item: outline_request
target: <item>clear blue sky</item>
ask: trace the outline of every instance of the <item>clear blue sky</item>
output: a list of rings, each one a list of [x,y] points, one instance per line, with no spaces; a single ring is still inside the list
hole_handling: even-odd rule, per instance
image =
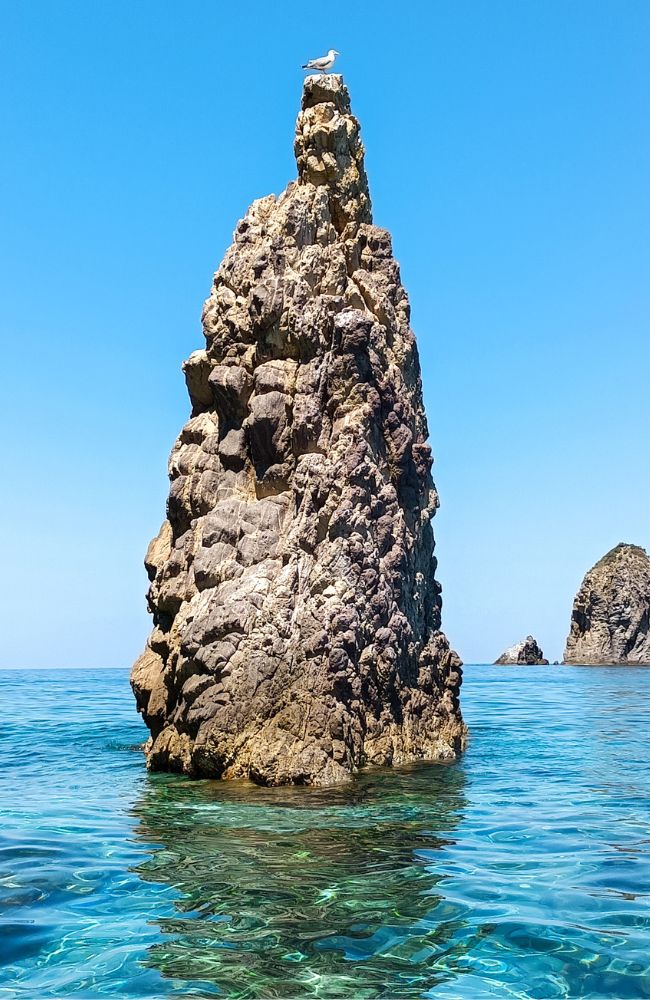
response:
[[[237,220],[254,198],[278,191],[296,174],[291,145],[305,59],[335,46],[363,130],[376,223],[392,231],[419,341],[441,510],[435,522],[446,631],[466,662],[494,659],[504,647],[532,631],[552,659],[561,657],[573,596],[585,570],[619,539],[649,546],[650,308],[650,4],[645,0],[437,0],[411,3],[195,2],[3,2],[0,43],[0,287],[2,482],[1,663],[22,666],[129,665],[148,634],[142,554],[164,516],[167,453],[189,410],[180,363],[201,341],[200,308]]]

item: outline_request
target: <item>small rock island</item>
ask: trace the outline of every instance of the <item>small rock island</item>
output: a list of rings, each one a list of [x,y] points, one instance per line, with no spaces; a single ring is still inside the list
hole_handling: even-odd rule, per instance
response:
[[[586,574],[574,601],[569,634],[564,655],[564,663],[571,664],[650,664],[650,559],[644,549],[636,545],[620,543],[599,560]]]
[[[409,306],[387,231],[373,225],[362,142],[341,75],[306,78],[294,141],[298,176],[281,195],[255,201],[237,227],[203,310],[204,349],[195,351],[183,365],[193,411],[170,455],[167,518],[146,553],[153,632],[132,673],[132,687],[151,735],[146,750],[149,768],[217,778],[247,778],[264,785],[296,784],[321,785],[344,781],[365,764],[390,765],[422,759],[451,761],[462,748],[466,734],[459,706],[462,664],[441,630],[441,588],[436,580],[431,521],[438,507],[415,338],[409,326]]]
[[[529,634],[526,639],[506,649],[502,655],[495,661],[495,665],[548,665],[548,660],[544,658],[543,652],[534,637]]]

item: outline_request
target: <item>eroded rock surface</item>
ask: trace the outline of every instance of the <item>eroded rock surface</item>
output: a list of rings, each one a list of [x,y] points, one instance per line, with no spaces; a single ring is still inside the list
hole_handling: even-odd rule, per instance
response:
[[[263,784],[323,784],[345,780],[363,764],[389,764],[421,759],[453,759],[465,737],[458,701],[462,665],[440,630],[441,590],[434,577],[432,518],[437,508],[416,344],[409,326],[409,308],[388,232],[373,225],[359,129],[340,75],[306,78],[295,140],[298,177],[282,194],[255,201],[236,230],[203,310],[205,349],[195,351],[183,366],[193,410],[171,453],[167,519],[146,554],[154,628],[145,651],[133,668],[132,682],[138,705],[152,734],[146,751],[150,767],[223,778],[248,777]]]
[[[650,559],[644,549],[638,546],[621,543],[605,555],[586,575],[574,601],[570,632],[567,641],[564,657],[565,663],[598,664],[650,664]]]
[[[539,645],[532,635],[528,635],[526,639],[508,648],[495,662],[495,664],[508,665],[520,664],[523,665],[547,665],[549,661],[544,658],[544,654]]]

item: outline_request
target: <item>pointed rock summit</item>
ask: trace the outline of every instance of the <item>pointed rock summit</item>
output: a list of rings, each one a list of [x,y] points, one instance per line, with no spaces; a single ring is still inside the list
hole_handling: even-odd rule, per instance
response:
[[[416,344],[409,326],[409,307],[387,231],[374,226],[358,124],[340,75],[306,78],[294,143],[299,176],[282,194],[255,201],[236,230],[203,310],[205,349],[194,352],[183,366],[193,410],[170,455],[168,516],[145,556],[154,629],[131,677],[137,703],[150,730],[147,754],[149,767],[222,778],[247,777],[261,784],[325,784],[345,780],[361,766],[454,758],[465,738],[458,700],[462,665],[440,629],[441,590],[434,576],[432,518],[437,508]]]
[[[563,661],[570,664],[650,664],[650,559],[644,549],[635,545],[621,543],[609,552],[586,574],[574,602],[570,629]]]

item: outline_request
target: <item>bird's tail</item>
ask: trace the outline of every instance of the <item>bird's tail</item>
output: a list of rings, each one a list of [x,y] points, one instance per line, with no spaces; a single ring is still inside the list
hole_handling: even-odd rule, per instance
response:
[[[306,69],[306,68],[310,68],[310,64],[308,62],[307,64],[303,64],[301,68]]]

